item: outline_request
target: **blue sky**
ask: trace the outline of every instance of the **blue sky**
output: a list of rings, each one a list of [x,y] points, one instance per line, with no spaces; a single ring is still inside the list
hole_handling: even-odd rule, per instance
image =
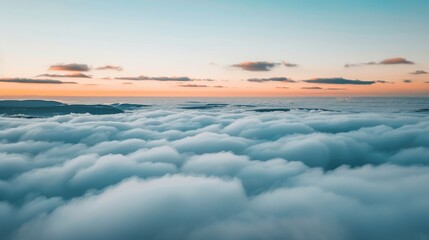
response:
[[[277,62],[286,61],[297,63],[302,67],[293,70],[277,69],[270,75],[291,77],[297,79],[320,77],[346,77],[360,79],[382,79],[398,81],[404,77],[394,78],[397,74],[410,71],[398,68],[386,70],[368,69],[363,73],[361,69],[344,70],[344,64],[377,61],[393,57],[403,57],[419,64],[415,69],[426,69],[429,65],[429,29],[427,25],[429,21],[429,1],[419,0],[412,1],[390,0],[375,1],[313,0],[228,1],[224,0],[211,1],[181,0],[157,1],[51,1],[47,0],[31,1],[1,0],[0,5],[0,25],[1,29],[0,56],[0,77],[32,76],[43,73],[50,65],[58,63],[85,63],[93,66],[109,64],[122,65],[126,71],[121,75],[188,76],[205,78],[238,80],[253,77],[268,77],[268,73],[253,73],[228,70],[229,65],[247,61],[268,61]]]

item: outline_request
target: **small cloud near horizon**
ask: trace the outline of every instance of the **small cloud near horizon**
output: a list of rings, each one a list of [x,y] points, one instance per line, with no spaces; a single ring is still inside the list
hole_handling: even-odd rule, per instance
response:
[[[385,59],[379,62],[371,62],[352,64],[345,64],[344,67],[349,68],[349,67],[353,67],[369,65],[393,65],[404,64],[408,64],[410,65],[415,64],[415,63],[406,59],[401,57],[396,57],[398,58],[393,58]]]
[[[345,88],[325,88],[325,90],[348,90]]]
[[[63,74],[65,75],[59,74],[44,74],[38,75],[35,77],[52,77],[57,78],[55,77],[64,78],[92,78],[91,76],[81,73],[78,73],[74,74]]]
[[[120,66],[108,65],[104,65],[106,66],[101,66],[94,69],[99,70],[112,70],[119,71],[123,71],[123,68]]]
[[[85,72],[90,71],[90,69],[87,64],[82,64],[72,63],[70,64],[59,64],[53,65],[48,68],[49,71],[72,71]]]
[[[410,74],[419,75],[423,74],[427,74],[429,73],[423,70],[417,70],[415,71],[410,73]]]
[[[318,87],[301,87],[301,89],[313,90],[317,90],[322,89],[324,88]]]
[[[405,83],[412,83],[414,81],[407,79],[402,81]]]
[[[194,81],[194,80],[188,77],[153,77],[143,76],[139,76],[137,77],[117,77],[114,79],[119,80],[123,80],[140,81]]]
[[[382,84],[386,83],[390,84],[394,84],[394,82],[382,80],[378,80],[375,82],[380,83],[384,83]]]
[[[360,85],[370,85],[376,83],[375,81],[370,81],[356,80],[352,80],[341,78],[316,78],[314,79],[306,80],[302,80],[302,82],[312,83],[327,84],[341,84]]]
[[[255,78],[247,79],[248,82],[255,82],[260,83],[273,81],[274,82],[286,82],[293,83],[297,82],[289,78],[283,77],[273,77],[271,78]]]
[[[203,88],[208,87],[207,85],[193,84],[185,84],[181,85],[177,85],[180,87],[195,88]]]
[[[285,67],[298,67],[299,65],[294,63],[286,62],[284,61],[282,62]]]
[[[279,63],[263,61],[252,62],[248,61],[250,62],[244,62],[236,64],[231,65],[232,67],[239,68],[242,70],[249,71],[271,71],[272,69],[273,68],[279,65]]]

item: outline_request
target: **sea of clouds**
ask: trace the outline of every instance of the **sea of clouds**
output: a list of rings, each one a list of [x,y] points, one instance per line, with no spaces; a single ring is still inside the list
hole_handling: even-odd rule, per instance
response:
[[[300,111],[260,113],[245,111],[145,110],[129,113],[99,116],[85,115],[67,115],[41,119],[0,118],[0,239],[64,240],[85,239],[301,239],[408,239],[429,239],[429,118],[428,114],[406,113],[348,113]]]

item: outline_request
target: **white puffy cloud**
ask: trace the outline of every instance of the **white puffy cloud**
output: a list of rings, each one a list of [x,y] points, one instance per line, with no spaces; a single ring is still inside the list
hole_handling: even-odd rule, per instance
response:
[[[258,113],[250,111],[228,110],[205,111],[195,110],[167,110],[146,109],[114,115],[94,116],[88,114],[59,116],[42,119],[0,118],[0,239],[425,239],[429,238],[429,189],[425,183],[429,182],[429,116],[423,113],[346,113],[315,111],[270,112]]]

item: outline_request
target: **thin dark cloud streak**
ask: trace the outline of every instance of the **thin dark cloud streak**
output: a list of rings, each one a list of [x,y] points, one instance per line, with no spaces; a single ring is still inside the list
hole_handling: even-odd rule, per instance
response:
[[[251,78],[246,80],[249,82],[254,82],[258,83],[269,82],[284,82],[293,83],[297,82],[289,78],[283,77],[273,77],[271,78]]]
[[[416,70],[416,71],[409,73],[415,75],[420,75],[427,74],[429,73],[423,70]]]
[[[193,88],[204,88],[208,87],[207,85],[195,84],[185,84],[181,85],[177,85],[180,87]]]
[[[312,90],[320,90],[324,88],[319,87],[301,87],[301,89]]]
[[[280,63],[271,62],[263,61],[252,62],[248,61],[250,62],[244,62],[236,64],[231,65],[231,67],[238,68],[242,69],[240,70],[251,71],[269,71],[280,64]]]
[[[120,66],[108,65],[104,65],[106,66],[101,66],[94,69],[97,70],[110,70],[119,71],[123,71],[123,68]]]
[[[304,82],[310,83],[329,84],[340,84],[359,85],[370,85],[376,83],[376,81],[369,81],[357,80],[353,80],[341,78],[315,78],[317,79],[303,80],[301,81]]]
[[[284,61],[282,62],[285,67],[290,67],[291,68],[300,66],[298,64],[287,62]]]
[[[344,68],[345,67],[347,68],[351,67],[355,67],[369,65],[395,65],[404,64],[411,65],[415,64],[414,62],[410,61],[405,58],[399,57],[395,58],[393,58],[385,59],[379,62],[373,62],[375,61],[370,62],[353,64],[345,64]]]
[[[63,74],[65,75],[59,74],[44,74],[38,75],[35,77],[45,77],[62,78],[93,78],[90,76],[82,73],[79,73],[75,74]]]
[[[122,80],[139,81],[194,81],[194,80],[188,77],[153,77],[143,76],[139,76],[137,77],[117,77],[114,79],[118,80]]]
[[[0,82],[15,83],[19,83],[38,84],[78,84],[75,82],[66,82],[58,80],[46,79],[38,79],[20,78],[2,78],[1,77]]]

